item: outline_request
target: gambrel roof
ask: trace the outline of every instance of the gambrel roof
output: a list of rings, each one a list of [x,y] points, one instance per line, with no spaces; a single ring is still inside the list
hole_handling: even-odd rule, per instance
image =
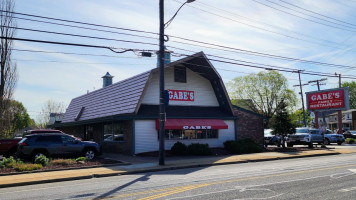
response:
[[[97,119],[104,119],[113,116],[137,116],[140,108],[142,100],[153,73],[159,72],[159,68],[154,68],[154,69],[119,82],[73,99],[67,109],[62,120],[62,125],[67,124],[72,124],[78,122],[82,122]],[[220,76],[202,51],[195,54],[176,61],[165,65],[165,68],[176,66],[184,66],[197,73],[210,81],[215,94],[221,108],[229,116],[233,116],[233,111],[232,106],[224,85]]]

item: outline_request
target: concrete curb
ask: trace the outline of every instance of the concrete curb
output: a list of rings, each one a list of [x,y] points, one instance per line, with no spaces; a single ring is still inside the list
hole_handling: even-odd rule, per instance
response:
[[[6,184],[0,184],[0,188],[20,186],[38,184],[47,183],[60,182],[65,181],[78,180],[95,178],[106,177],[124,175],[130,174],[145,173],[151,172],[164,171],[182,169],[200,167],[205,167],[217,165],[224,165],[244,163],[253,162],[258,162],[278,160],[290,159],[310,157],[315,157],[333,155],[338,155],[342,153],[336,152],[329,152],[331,153],[320,154],[302,155],[298,155],[287,157],[280,157],[261,159],[256,159],[237,161],[229,161],[218,163],[206,163],[189,165],[161,167],[157,167],[142,169],[136,169],[118,172],[113,172],[101,174],[95,174],[64,178],[59,178],[47,180],[30,181],[26,182]]]

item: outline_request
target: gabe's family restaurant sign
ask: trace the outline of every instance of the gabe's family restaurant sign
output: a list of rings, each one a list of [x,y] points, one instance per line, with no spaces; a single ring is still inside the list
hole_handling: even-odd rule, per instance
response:
[[[194,101],[194,91],[177,90],[168,90],[169,98],[170,101]]]
[[[308,110],[341,110],[348,109],[348,93],[347,88],[339,88],[337,89],[320,91],[314,92],[310,92],[306,93],[307,97],[307,106]]]

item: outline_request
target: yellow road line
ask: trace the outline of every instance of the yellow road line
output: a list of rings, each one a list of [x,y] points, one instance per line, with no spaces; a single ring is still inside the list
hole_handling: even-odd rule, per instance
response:
[[[183,192],[206,186],[210,185],[212,184],[199,184],[197,185],[187,186],[181,189],[177,190],[175,190],[159,194],[158,194],[151,196],[145,197],[138,200],[151,200],[167,196]]]
[[[108,199],[119,198],[128,197],[147,194],[152,193],[161,192],[165,192],[151,196],[146,197],[141,199],[142,200],[150,199],[155,199],[186,191],[194,189],[211,185],[226,183],[257,179],[275,177],[287,175],[299,174],[309,172],[323,171],[326,170],[343,168],[348,167],[352,167],[356,166],[356,164],[352,164],[350,165],[346,165],[333,167],[321,168],[317,169],[305,170],[294,172],[290,172],[278,174],[274,174],[262,176],[249,177],[245,178],[240,178],[222,181],[216,181],[208,183],[191,185],[174,187],[161,189],[154,190],[150,190],[141,192],[126,194],[112,196],[105,198],[99,198],[103,200]]]

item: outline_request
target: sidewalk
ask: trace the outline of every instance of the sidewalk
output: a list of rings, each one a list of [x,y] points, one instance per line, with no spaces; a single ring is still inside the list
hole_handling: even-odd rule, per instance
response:
[[[25,185],[72,180],[83,179],[87,179],[95,177],[99,177],[119,175],[128,174],[149,172],[176,169],[217,165],[239,163],[264,161],[271,160],[286,159],[306,157],[331,155],[342,154],[356,153],[356,148],[341,148],[340,147],[333,149],[315,150],[296,152],[269,152],[227,156],[215,156],[193,157],[167,157],[165,160],[165,165],[163,166],[158,165],[158,157],[141,157],[111,154],[105,154],[104,157],[122,161],[129,165],[122,165],[102,167],[81,169],[44,172],[21,174],[14,175],[0,176],[0,188],[7,187]]]

